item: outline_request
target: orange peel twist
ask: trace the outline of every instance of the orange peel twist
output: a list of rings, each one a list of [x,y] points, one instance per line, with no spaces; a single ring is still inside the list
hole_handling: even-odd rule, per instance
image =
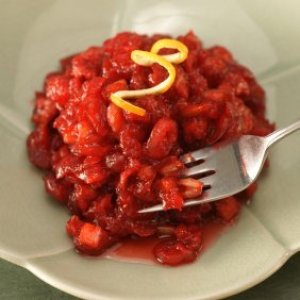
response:
[[[168,77],[163,81],[155,86],[146,89],[134,90],[122,90],[112,93],[110,96],[111,101],[116,105],[121,108],[129,112],[142,116],[146,115],[146,110],[129,102],[123,99],[128,99],[139,98],[148,95],[155,95],[165,93],[171,87],[175,80],[176,76],[176,70],[173,64],[180,64],[187,58],[188,54],[188,48],[184,44],[177,40],[169,39],[161,39],[154,43],[150,51],[134,50],[131,54],[131,59],[137,64],[144,66],[150,66],[155,63],[160,65],[165,68],[168,73]],[[163,55],[158,55],[159,51],[164,48],[169,48],[178,50],[179,51],[173,54]]]

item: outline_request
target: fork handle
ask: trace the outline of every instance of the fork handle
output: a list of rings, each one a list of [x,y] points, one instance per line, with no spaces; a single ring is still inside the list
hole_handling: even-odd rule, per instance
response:
[[[272,146],[273,144],[282,139],[288,135],[300,129],[300,120],[299,120],[284,128],[277,130],[270,134],[265,137],[267,139],[268,147]]]

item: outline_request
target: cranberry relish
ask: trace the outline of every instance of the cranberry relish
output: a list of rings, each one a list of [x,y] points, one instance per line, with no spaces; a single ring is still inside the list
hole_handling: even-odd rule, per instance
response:
[[[129,237],[170,236],[162,241],[152,250],[159,263],[174,265],[190,262],[196,259],[202,244],[201,226],[213,219],[229,223],[239,212],[241,194],[214,203],[182,209],[184,200],[201,194],[202,185],[192,179],[180,179],[180,173],[184,167],[179,157],[182,153],[246,134],[266,135],[275,128],[265,118],[265,93],[249,70],[236,62],[228,50],[220,46],[205,48],[192,31],[177,38],[189,48],[188,59],[176,67],[176,80],[170,90],[161,95],[142,97],[132,102],[146,110],[146,115],[142,117],[122,110],[109,100],[111,93],[119,90],[148,88],[157,85],[167,77],[166,70],[157,64],[147,67],[138,66],[130,58],[131,52],[136,49],[149,51],[153,43],[168,36],[158,34],[151,36],[125,32],[103,42],[102,46],[91,47],[85,51],[62,60],[60,71],[49,74],[46,78],[43,92],[36,93],[35,106],[32,118],[35,128],[27,140],[29,159],[36,166],[47,171],[44,180],[47,192],[68,208],[72,215],[65,228],[71,237],[77,250],[88,255],[98,255],[117,242]],[[168,211],[148,214],[137,214],[138,209],[163,202]],[[243,195],[250,196],[255,192],[255,186],[251,186]]]

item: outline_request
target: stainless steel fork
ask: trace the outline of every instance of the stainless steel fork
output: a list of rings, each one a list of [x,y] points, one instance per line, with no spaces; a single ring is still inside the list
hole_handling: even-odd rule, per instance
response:
[[[210,147],[184,154],[181,158],[187,167],[182,174],[183,177],[191,177],[199,179],[204,185],[205,189],[203,194],[197,199],[192,199],[185,202],[184,207],[191,206],[218,200],[235,194],[244,190],[252,183],[256,180],[262,168],[268,152],[269,148],[278,141],[297,130],[300,129],[300,119],[290,125],[274,132],[265,137],[254,136],[250,135],[245,135],[229,144],[221,145]],[[162,204],[153,206],[138,211],[142,213],[152,212],[164,210]]]

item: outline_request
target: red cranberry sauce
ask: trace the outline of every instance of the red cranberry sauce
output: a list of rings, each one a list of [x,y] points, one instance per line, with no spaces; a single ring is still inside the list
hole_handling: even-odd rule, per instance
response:
[[[34,129],[27,141],[29,159],[35,166],[46,171],[44,179],[46,191],[58,201],[67,207],[72,215],[66,226],[67,233],[71,236],[77,250],[88,255],[98,255],[114,244],[131,237],[169,236],[154,247],[153,252],[157,260],[162,264],[175,265],[192,262],[196,259],[202,246],[202,229],[209,220],[217,219],[229,222],[238,215],[241,206],[239,196],[232,197],[213,203],[195,207],[182,209],[184,201],[201,193],[202,185],[192,180],[180,180],[180,173],[184,167],[179,157],[182,153],[246,134],[267,135],[275,127],[265,119],[265,93],[249,70],[236,62],[228,50],[220,46],[205,48],[192,31],[177,38],[189,48],[188,60],[176,66],[176,80],[171,89],[164,94],[156,96],[147,96],[131,101],[148,112],[143,117],[124,111],[112,103],[109,98],[112,92],[125,89],[142,89],[156,85],[166,78],[166,71],[157,64],[147,67],[136,65],[129,57],[134,49],[149,50],[154,42],[166,36],[158,34],[151,36],[125,32],[103,42],[102,46],[91,47],[80,53],[62,60],[60,70],[46,76],[43,91],[36,94],[33,116]],[[162,202],[169,211],[147,214],[137,214],[139,209],[156,204]],[[249,197],[256,190],[253,185],[244,195]]]

